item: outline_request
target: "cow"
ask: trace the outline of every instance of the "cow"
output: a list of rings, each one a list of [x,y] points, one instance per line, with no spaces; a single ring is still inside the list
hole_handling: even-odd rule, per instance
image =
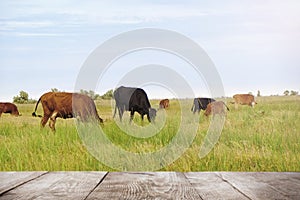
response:
[[[3,112],[4,113],[9,113],[13,116],[20,116],[19,112],[16,105],[12,103],[6,102],[2,103],[0,103],[0,118]]]
[[[68,118],[77,118],[82,121],[86,122],[90,120],[95,120],[103,124],[103,120],[99,117],[94,101],[89,97],[85,95],[76,93],[58,92],[48,92],[41,96],[36,104],[35,110],[32,114],[32,116],[36,117],[36,111],[39,103],[41,102],[44,111],[44,115],[41,121],[41,126],[44,127],[49,118],[50,120],[49,125],[52,130],[55,131],[55,125],[57,117],[65,119]]]
[[[195,115],[195,112],[199,112],[198,113],[202,110],[206,110],[208,104],[215,101],[214,99],[210,98],[194,98],[193,104],[191,110]]]
[[[143,89],[139,88],[127,87],[121,86],[115,90],[113,94],[116,103],[113,117],[115,117],[116,113],[117,108],[118,109],[120,122],[121,120],[122,122],[122,118],[124,111],[130,111],[130,123],[133,119],[135,111],[136,112],[138,112],[141,116],[142,122],[145,114],[146,115],[149,122],[154,122],[156,115],[156,110],[152,108],[150,102],[146,93]]]
[[[160,101],[159,105],[159,109],[165,109],[169,107],[169,99],[164,99]]]
[[[229,109],[226,104],[222,101],[215,101],[213,102],[212,102],[208,104],[204,114],[205,116],[209,116],[210,114],[215,115],[217,114],[224,115],[226,114],[225,106],[226,107],[228,112],[229,110]]]
[[[238,104],[243,105],[248,105],[252,107],[253,109],[256,103],[257,104],[254,99],[254,96],[251,94],[236,94],[233,96],[234,102],[230,102],[235,104],[235,108],[237,109],[238,108]]]

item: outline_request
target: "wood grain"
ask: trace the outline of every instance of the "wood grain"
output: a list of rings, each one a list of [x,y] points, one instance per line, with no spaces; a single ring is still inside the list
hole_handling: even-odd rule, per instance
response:
[[[244,194],[250,199],[288,199],[288,197],[281,193],[275,188],[266,182],[261,181],[261,179],[256,178],[263,175],[261,174],[263,173],[259,173],[255,175],[255,173],[247,172],[234,172],[236,173],[228,172],[223,172],[218,175],[225,181],[229,183],[238,190],[242,192]],[[268,175],[271,176],[271,174]],[[272,180],[275,181],[275,179]]]
[[[251,172],[253,173],[244,173],[244,176],[247,177],[249,176],[254,178],[258,182],[267,184],[276,191],[276,194],[278,192],[288,199],[300,199],[300,173],[284,172],[280,173],[272,172],[265,172],[257,173]]]
[[[48,172],[0,172],[0,195],[18,186],[23,184],[40,176]]]
[[[96,186],[102,179],[106,174],[106,172],[51,172],[43,176],[37,178],[6,193],[0,197],[0,199],[55,199],[84,199]]]
[[[201,198],[182,173],[170,172],[139,172],[135,173],[131,172],[124,173],[114,172],[108,174],[105,179],[94,191],[87,199],[153,199],[201,199]]]
[[[204,172],[200,173],[196,172],[187,172],[189,173],[185,173],[185,175],[188,179],[192,186],[196,189],[200,196],[204,199],[239,199],[237,200],[250,199],[245,196],[241,192],[237,190],[228,183],[223,180],[216,174],[218,173],[210,172]]]
[[[284,172],[285,173],[269,172],[189,172],[185,173],[175,172],[113,172],[109,173],[105,172],[0,172],[0,200],[3,199],[300,199],[300,173]]]

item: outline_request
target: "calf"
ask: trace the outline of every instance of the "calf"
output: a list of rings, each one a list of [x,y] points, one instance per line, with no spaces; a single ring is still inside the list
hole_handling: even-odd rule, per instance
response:
[[[235,104],[235,108],[237,109],[239,104],[242,105],[248,105],[254,108],[255,104],[257,104],[254,99],[254,96],[250,94],[235,94],[233,97],[234,101],[233,103]]]
[[[160,109],[164,109],[169,107],[169,99],[164,99],[160,101],[159,106]]]
[[[229,112],[229,109],[223,101],[216,101],[214,102],[209,103],[206,109],[204,114],[205,116],[209,116],[210,114],[215,115],[217,114],[224,115],[226,114],[225,106]]]
[[[0,103],[0,118],[3,112],[4,113],[9,113],[14,116],[20,116],[19,112],[16,105],[12,103],[6,102],[4,103]]]

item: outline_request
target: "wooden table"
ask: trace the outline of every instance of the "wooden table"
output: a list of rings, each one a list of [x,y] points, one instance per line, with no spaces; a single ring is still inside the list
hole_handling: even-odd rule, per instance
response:
[[[252,172],[190,172],[186,173],[174,172],[0,172],[0,199],[300,199],[300,173]]]

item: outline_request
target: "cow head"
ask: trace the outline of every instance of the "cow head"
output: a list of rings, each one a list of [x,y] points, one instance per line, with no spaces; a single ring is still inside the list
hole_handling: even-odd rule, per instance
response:
[[[255,108],[254,107],[256,103],[257,105],[257,102],[253,101],[251,103],[251,107]]]
[[[154,122],[155,121],[156,113],[157,111],[155,109],[151,108],[149,110],[149,116],[151,120],[151,122]]]
[[[15,112],[10,113],[14,116],[18,117],[19,116],[23,116],[17,111]]]

